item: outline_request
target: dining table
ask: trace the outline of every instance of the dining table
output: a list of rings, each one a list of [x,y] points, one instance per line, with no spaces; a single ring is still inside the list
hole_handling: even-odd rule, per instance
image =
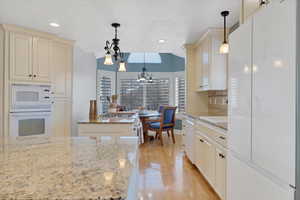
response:
[[[143,134],[145,143],[147,140],[148,142],[147,122],[147,120],[150,118],[157,118],[161,116],[161,113],[160,113],[156,111],[155,112],[153,111],[142,111],[144,112],[139,112],[139,117],[142,124],[143,130]]]

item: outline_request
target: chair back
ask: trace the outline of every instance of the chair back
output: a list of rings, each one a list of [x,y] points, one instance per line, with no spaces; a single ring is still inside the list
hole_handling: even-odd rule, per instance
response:
[[[161,113],[162,113],[162,112],[164,108],[164,106],[159,106],[158,112]]]
[[[164,106],[161,117],[161,125],[164,126],[174,126],[175,122],[175,115],[177,107],[165,106]]]

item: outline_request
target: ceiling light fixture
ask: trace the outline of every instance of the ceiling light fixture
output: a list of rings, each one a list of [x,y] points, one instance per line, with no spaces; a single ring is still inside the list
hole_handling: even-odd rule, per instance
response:
[[[61,26],[57,23],[53,22],[52,22],[48,24],[51,26],[56,28]]]
[[[145,60],[146,53],[144,53],[144,65],[142,69],[142,71],[139,75],[138,73],[138,77],[137,82],[146,83],[153,83],[153,81],[152,74],[148,73],[146,67],[146,58]]]
[[[165,40],[164,39],[161,39],[157,41],[162,44],[163,43],[165,43]]]
[[[117,30],[120,26],[120,24],[118,23],[114,23],[110,25],[115,29],[115,36],[112,40],[112,43],[111,43],[107,40],[104,48],[105,50],[106,51],[104,64],[107,65],[113,65],[113,57],[116,62],[118,61],[119,63],[119,71],[126,71],[125,63],[124,59],[124,55],[121,51],[119,45],[120,39],[118,38],[118,34]]]
[[[226,18],[229,14],[229,11],[222,11],[221,14],[222,17],[223,15],[224,19],[224,40],[220,48],[220,53],[223,54],[228,54],[229,52],[229,44],[228,44],[226,32],[227,32],[226,25]]]

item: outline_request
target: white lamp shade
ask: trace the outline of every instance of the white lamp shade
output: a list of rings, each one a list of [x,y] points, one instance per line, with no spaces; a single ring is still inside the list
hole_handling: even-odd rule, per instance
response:
[[[220,48],[220,53],[223,54],[228,54],[229,52],[229,44],[227,43],[223,43]]]
[[[105,57],[104,65],[113,65],[112,57],[111,54],[106,54]]]
[[[125,62],[120,62],[119,66],[119,70],[117,71],[122,72],[126,72],[126,66]]]

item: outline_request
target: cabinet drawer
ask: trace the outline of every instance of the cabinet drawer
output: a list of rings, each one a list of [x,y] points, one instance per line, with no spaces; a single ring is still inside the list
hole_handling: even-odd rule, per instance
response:
[[[209,128],[204,125],[198,123],[196,126],[196,130],[197,130],[204,134],[208,137],[211,138],[211,139],[224,147],[227,147],[227,136],[221,133],[219,133],[215,130],[213,130]]]

